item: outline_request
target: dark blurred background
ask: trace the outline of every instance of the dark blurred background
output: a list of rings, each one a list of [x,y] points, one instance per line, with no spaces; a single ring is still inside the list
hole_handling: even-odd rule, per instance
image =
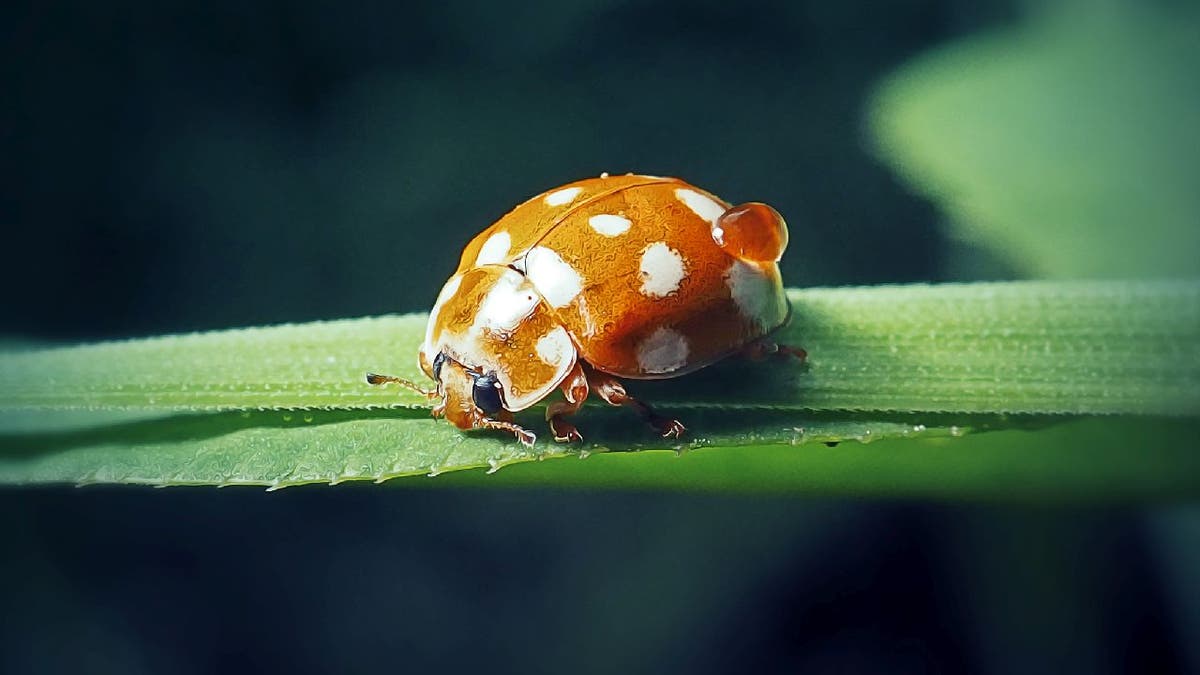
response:
[[[873,85],[908,59],[950,40],[1019,22],[1028,2],[931,0],[889,3],[565,0],[554,4],[243,2],[10,3],[1,7],[0,214],[3,225],[1,334],[15,340],[78,341],[426,309],[470,236],[530,194],[583,176],[631,171],[682,176],[733,201],[769,201],[787,216],[793,233],[783,272],[789,286],[1005,278],[1012,270],[976,251],[973,265],[951,264],[959,245],[942,233],[937,208],[910,193],[872,156],[862,118]],[[422,671],[465,669],[528,672],[1182,672],[1198,667],[1189,618],[1200,600],[1194,572],[1171,553],[1196,522],[1194,508],[1011,507],[545,490],[456,490],[407,481],[394,485],[297,488],[271,494],[239,489],[41,488],[0,492],[4,533],[0,669],[4,672]]]
[[[827,3],[625,2],[577,1],[520,6],[503,3],[381,3],[353,6],[327,2],[49,3],[6,11],[3,196],[11,239],[0,270],[6,288],[20,288],[37,278],[38,293],[7,294],[3,332],[41,338],[88,339],[427,309],[468,238],[526,197],[558,184],[607,171],[677,174],[735,200],[764,200],[784,211],[796,232],[784,274],[793,286],[940,279],[941,246],[932,207],[907,195],[864,148],[862,109],[872,83],[906,58],[959,33],[986,28],[1013,12],[1003,2]]]

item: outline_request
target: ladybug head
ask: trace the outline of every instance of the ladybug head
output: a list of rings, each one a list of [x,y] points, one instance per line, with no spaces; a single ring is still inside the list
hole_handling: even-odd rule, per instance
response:
[[[469,429],[481,426],[485,419],[511,420],[511,413],[505,409],[503,388],[495,372],[484,372],[466,367],[443,352],[436,356],[431,366],[434,377],[438,384],[438,392],[442,397],[442,402],[435,410],[435,414],[445,417],[459,428]]]
[[[430,314],[426,338],[418,358],[423,371],[436,382],[443,401],[434,412],[442,414],[456,426],[466,429],[489,425],[488,420],[511,421],[511,413],[531,407],[553,391],[574,366],[578,354],[568,334],[536,288],[522,273],[505,266],[487,265],[457,274],[447,282]]]

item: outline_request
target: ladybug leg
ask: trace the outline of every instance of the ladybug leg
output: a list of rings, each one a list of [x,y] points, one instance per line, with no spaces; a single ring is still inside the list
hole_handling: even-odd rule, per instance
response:
[[[428,391],[421,388],[409,380],[393,376],[374,374],[376,373],[366,373],[366,381],[372,385],[382,385],[390,383],[396,384],[422,395],[431,400],[438,397],[437,391]]]
[[[508,420],[489,418],[484,417],[477,420],[477,426],[488,429],[496,429],[506,431],[513,433],[516,439],[523,445],[527,447],[532,447],[536,440],[536,435],[531,432]],[[511,413],[507,416],[511,419]]]
[[[582,436],[574,425],[564,420],[564,416],[576,414],[589,395],[588,379],[581,364],[577,362],[573,369],[564,380],[560,388],[565,400],[551,403],[546,409],[546,417],[555,440],[561,442],[582,441]]]
[[[604,401],[614,406],[626,406],[631,408],[664,438],[671,437],[680,438],[686,427],[678,420],[659,415],[647,404],[629,395],[620,381],[606,374],[591,370],[588,376],[590,386]]]
[[[761,361],[772,356],[794,357],[802,364],[807,360],[807,353],[804,349],[776,343],[764,338],[752,342],[745,346],[742,351],[744,356],[754,361]]]

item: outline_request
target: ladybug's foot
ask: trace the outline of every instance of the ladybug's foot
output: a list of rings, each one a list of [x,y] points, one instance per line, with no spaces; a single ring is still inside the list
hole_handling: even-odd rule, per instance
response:
[[[629,407],[664,438],[680,438],[687,428],[678,420],[658,415],[651,406],[629,395],[622,384],[616,378],[592,370],[589,374],[589,381],[593,390],[599,394],[601,398],[611,405]]]
[[[568,443],[584,440],[576,426],[564,420],[557,416],[549,419],[549,425],[555,441],[562,443]]]
[[[513,433],[517,441],[527,447],[531,447],[535,444],[536,438],[535,434],[513,423],[489,418],[484,418],[478,422],[479,426],[489,429],[497,429],[507,431]]]
[[[681,438],[682,435],[686,428],[679,420],[652,414],[648,420],[650,426],[656,430],[663,438]]]
[[[769,340],[761,339],[750,343],[743,350],[743,354],[748,358],[754,361],[761,361],[773,356],[792,357],[803,363],[807,360],[807,351],[801,348],[776,343]]]
[[[560,387],[565,400],[552,403],[547,407],[546,415],[553,437],[557,442],[566,443],[583,440],[582,436],[574,425],[566,421],[564,417],[577,413],[589,395],[589,389],[587,377],[580,362],[576,364]]]
[[[681,438],[686,428],[679,420],[659,415],[650,406],[639,400],[626,396],[626,405],[633,408],[646,423],[664,438]]]
[[[519,427],[514,430],[515,437],[520,443],[526,447],[532,447],[535,445],[536,435],[532,432]]]

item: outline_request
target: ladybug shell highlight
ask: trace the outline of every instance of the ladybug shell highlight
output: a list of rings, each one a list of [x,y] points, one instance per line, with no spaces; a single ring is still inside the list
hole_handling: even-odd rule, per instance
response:
[[[504,410],[519,411],[539,402],[561,384],[579,361],[610,376],[639,379],[675,377],[702,367],[773,331],[785,322],[789,311],[777,263],[787,244],[786,224],[773,208],[755,203],[734,207],[703,190],[676,178],[629,175],[581,180],[541,194],[516,207],[466,246],[455,274],[445,284],[432,310],[418,361],[424,372],[438,382],[448,418],[459,416],[468,427],[470,396],[466,391],[448,391],[433,364],[441,353],[473,378],[485,375],[499,382]]]

